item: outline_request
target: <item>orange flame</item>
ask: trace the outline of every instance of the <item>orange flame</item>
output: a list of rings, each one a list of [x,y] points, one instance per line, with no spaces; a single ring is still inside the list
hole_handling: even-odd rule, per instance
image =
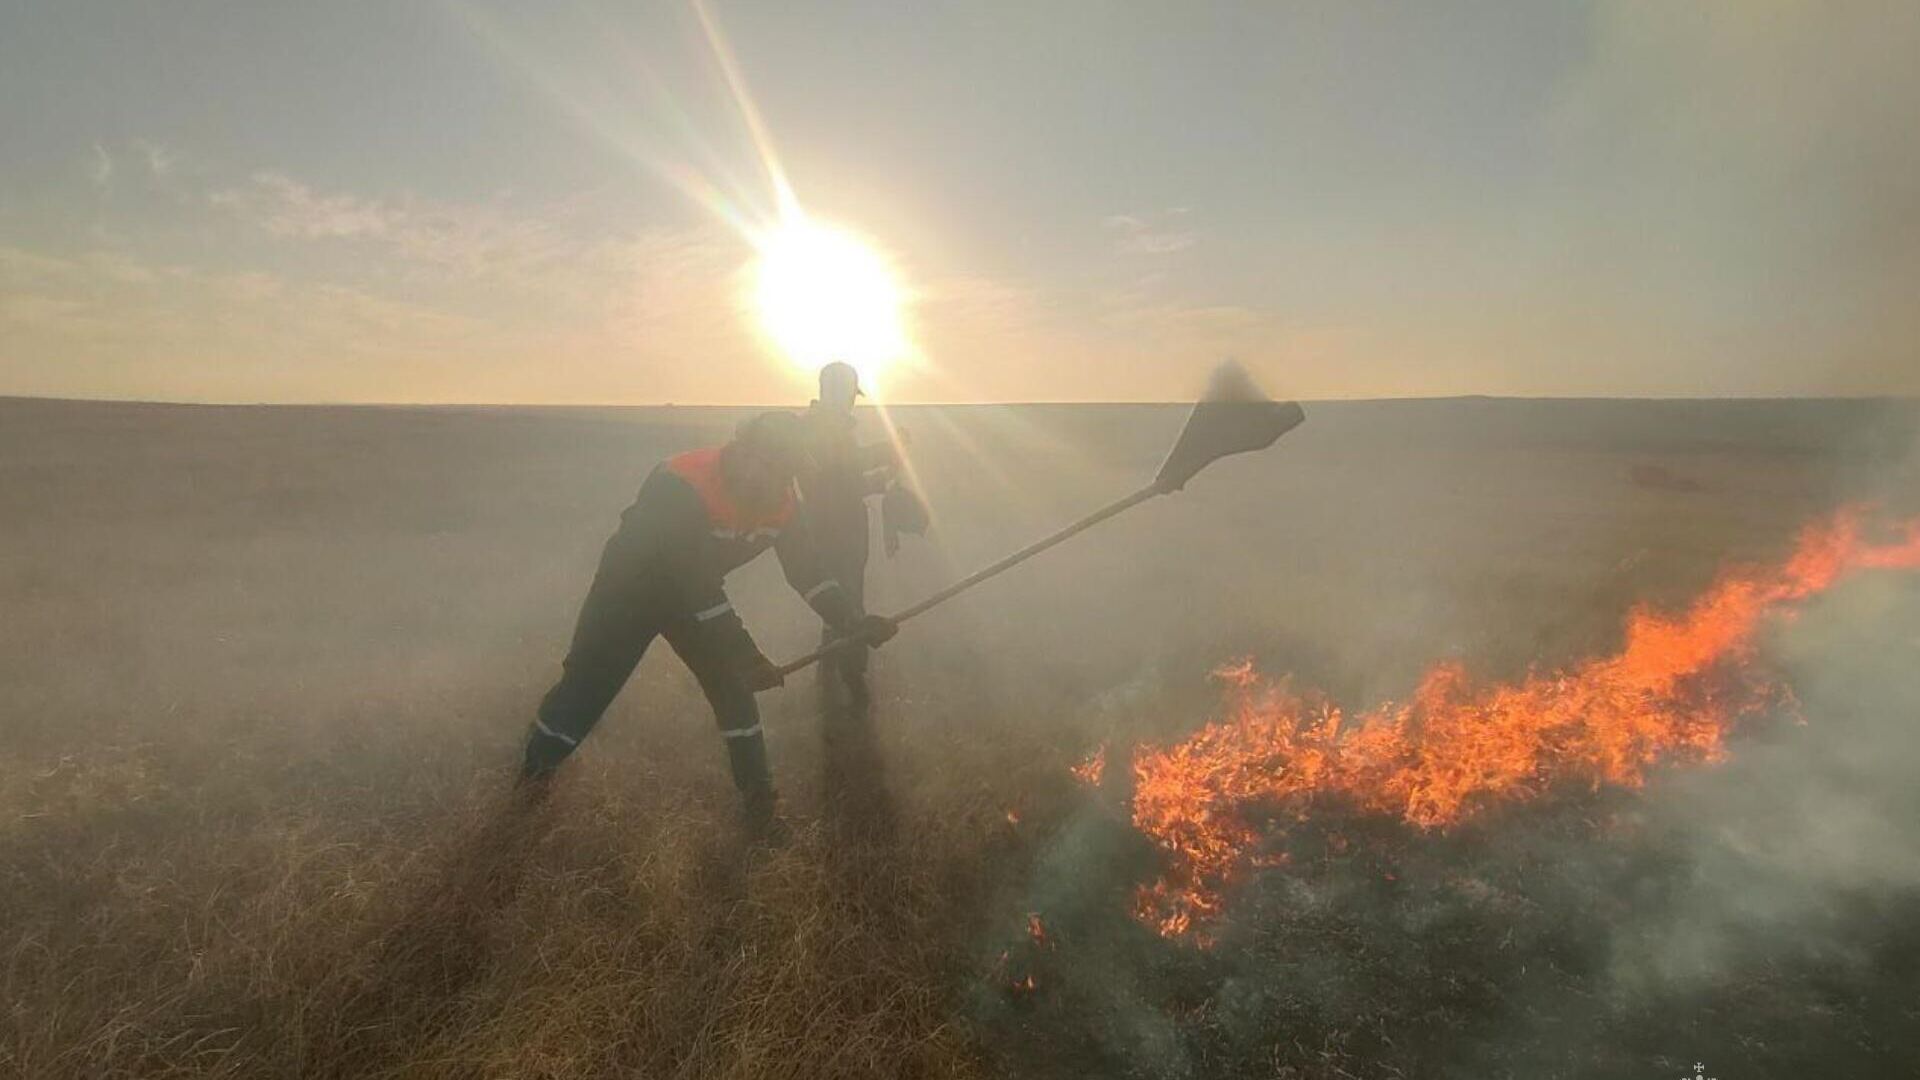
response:
[[[1107,746],[1103,743],[1085,760],[1069,769],[1073,776],[1082,783],[1092,787],[1098,787],[1103,780],[1106,764]]]
[[[1204,943],[1203,923],[1220,915],[1225,888],[1250,867],[1260,865],[1261,821],[1281,809],[1303,819],[1313,797],[1327,796],[1428,829],[1449,825],[1494,802],[1530,797],[1561,781],[1639,787],[1649,767],[1662,760],[1715,761],[1723,756],[1725,735],[1738,719],[1790,697],[1752,664],[1757,630],[1766,615],[1826,590],[1853,569],[1920,569],[1920,518],[1902,523],[1893,542],[1874,544],[1863,537],[1862,512],[1850,508],[1803,532],[1795,552],[1780,566],[1728,570],[1681,614],[1664,615],[1642,605],[1629,613],[1619,651],[1508,684],[1476,685],[1457,662],[1431,667],[1407,703],[1388,703],[1351,717],[1334,704],[1264,678],[1245,660],[1215,672],[1228,685],[1227,714],[1171,748],[1140,750],[1133,758],[1132,824],[1169,854],[1165,875],[1136,894],[1135,915],[1168,937],[1191,933]],[[1074,773],[1097,783],[1105,748]]]

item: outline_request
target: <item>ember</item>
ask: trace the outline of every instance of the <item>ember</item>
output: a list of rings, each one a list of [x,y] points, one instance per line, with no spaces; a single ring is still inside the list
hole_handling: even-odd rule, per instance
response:
[[[1089,786],[1097,787],[1103,779],[1106,764],[1107,746],[1103,743],[1086,760],[1071,768],[1071,773],[1081,782]]]
[[[1663,760],[1709,762],[1723,757],[1725,737],[1738,720],[1792,697],[1753,662],[1756,634],[1765,617],[1821,592],[1855,569],[1920,569],[1920,519],[1904,522],[1890,544],[1865,537],[1861,511],[1846,510],[1803,533],[1793,554],[1779,566],[1732,569],[1677,616],[1639,607],[1628,614],[1622,648],[1559,671],[1538,672],[1512,684],[1477,685],[1456,662],[1431,667],[1409,700],[1350,715],[1318,695],[1296,692],[1285,680],[1269,681],[1244,660],[1216,672],[1228,688],[1226,714],[1177,745],[1135,754],[1132,823],[1168,853],[1165,875],[1136,894],[1136,915],[1163,935],[1205,938],[1202,924],[1220,915],[1225,887],[1262,860],[1263,822],[1278,810],[1302,817],[1315,796],[1327,796],[1425,828],[1448,826],[1495,802],[1531,797],[1560,782],[1639,787],[1651,766]],[[1105,748],[1073,771],[1084,782],[1097,784],[1105,765]]]

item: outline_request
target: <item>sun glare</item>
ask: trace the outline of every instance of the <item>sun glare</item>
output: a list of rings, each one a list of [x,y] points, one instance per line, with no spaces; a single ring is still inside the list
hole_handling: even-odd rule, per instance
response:
[[[866,381],[878,381],[888,367],[909,352],[901,311],[902,293],[886,260],[856,236],[796,213],[760,240],[754,275],[754,305],[763,331],[793,365],[810,373],[830,360],[852,362]]]

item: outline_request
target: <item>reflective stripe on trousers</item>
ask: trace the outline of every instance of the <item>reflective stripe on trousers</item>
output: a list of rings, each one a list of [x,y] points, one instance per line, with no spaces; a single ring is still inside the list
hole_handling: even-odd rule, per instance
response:
[[[770,785],[759,710],[753,694],[746,685],[736,661],[716,648],[703,624],[686,615],[668,618],[663,629],[627,597],[604,587],[598,578],[586,601],[561,676],[542,701],[527,740],[523,770],[537,773],[557,766],[589,735],[610,705],[655,637],[663,635],[697,680],[716,718],[736,784],[744,789]]]

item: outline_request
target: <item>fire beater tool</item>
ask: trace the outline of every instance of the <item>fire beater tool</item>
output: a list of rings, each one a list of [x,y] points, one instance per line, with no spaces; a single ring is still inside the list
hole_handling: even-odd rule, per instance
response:
[[[894,623],[902,623],[1090,528],[1158,496],[1178,491],[1204,467],[1225,456],[1265,449],[1306,418],[1297,402],[1274,402],[1261,393],[1241,367],[1230,362],[1215,370],[1208,391],[1195,407],[1156,476],[1148,485],[961,579],[891,616]],[[831,643],[779,666],[781,675],[793,674],[837,652],[863,642],[857,634]]]

